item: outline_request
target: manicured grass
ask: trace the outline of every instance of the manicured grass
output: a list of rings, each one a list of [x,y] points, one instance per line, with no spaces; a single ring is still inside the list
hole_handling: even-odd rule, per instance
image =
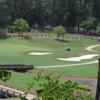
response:
[[[20,88],[25,88],[23,89],[28,88],[28,84],[32,82],[35,75],[30,74],[20,73],[12,72],[12,75],[10,80],[6,82],[8,83],[8,84],[19,87]]]
[[[84,65],[80,66],[70,67],[56,68],[45,69],[37,70],[32,71],[36,73],[37,72],[43,71],[59,75],[74,76],[90,77],[97,77],[98,68],[98,64],[94,64],[90,65]],[[35,74],[31,74],[25,73],[27,74],[23,73],[18,73],[12,72],[12,77],[11,78],[7,83],[12,85],[12,83],[14,87],[15,86],[22,88],[27,88],[28,87],[28,83],[31,83],[36,75]]]
[[[86,47],[90,45],[96,44],[96,42],[95,41],[85,40],[70,40],[67,42],[61,42],[54,40],[41,39],[29,40],[7,39],[9,40],[1,40],[0,43],[0,63],[3,64],[3,63],[6,64],[31,64],[35,66],[47,66],[56,65],[69,64],[78,63],[76,62],[72,62],[60,61],[55,58],[64,57],[68,58],[67,57],[79,56],[79,55],[91,53],[91,52],[85,50]],[[36,51],[45,52],[49,52],[54,53],[50,55],[38,56],[29,55],[28,53],[33,52]],[[66,51],[65,50],[66,47],[70,47],[71,49],[71,51],[70,52]],[[81,62],[86,62],[86,60],[85,60]]]
[[[58,74],[69,76],[76,76],[89,77],[97,77],[98,67],[100,65],[96,64],[92,64],[90,65],[83,65],[70,67],[56,68],[42,69],[41,70],[41,71],[45,71],[51,73],[56,74],[60,75]],[[37,72],[40,70],[35,70],[32,72]]]
[[[97,64],[86,65],[76,66],[67,66],[59,68],[51,68],[41,69],[41,66],[47,66],[64,65],[73,64],[91,62],[97,60],[97,58],[95,58],[88,60],[83,60],[79,62],[78,62],[60,61],[55,58],[64,57],[72,57],[79,56],[83,54],[91,54],[95,52],[86,51],[85,48],[92,45],[98,44],[96,41],[92,40],[70,40],[66,42],[62,42],[54,40],[46,39],[36,39],[32,40],[16,39],[8,39],[6,40],[0,40],[0,64],[31,64],[35,66],[35,68],[40,66],[40,69],[35,69],[31,71],[36,72],[37,72],[41,70],[44,70],[51,73],[57,74],[61,74],[71,76],[95,77],[97,76],[97,72],[98,66]],[[27,88],[29,86],[26,84],[32,82],[34,75],[34,74],[17,73],[13,72],[12,75],[11,79],[7,82],[10,84],[14,84],[12,85],[23,88]],[[27,53],[34,52],[39,52],[37,51],[42,52],[49,52],[53,53],[51,55],[37,56],[30,55]],[[65,48],[70,48],[71,50],[70,52],[66,51],[65,52]]]

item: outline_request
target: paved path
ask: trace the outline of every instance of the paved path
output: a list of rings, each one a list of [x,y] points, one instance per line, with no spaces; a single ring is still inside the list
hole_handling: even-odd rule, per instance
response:
[[[73,64],[65,65],[61,65],[49,66],[41,66],[39,68],[39,66],[35,68],[38,69],[51,68],[57,68],[62,67],[60,68],[65,67],[76,66],[85,65],[94,64],[98,63],[98,60],[95,61],[83,63]]]

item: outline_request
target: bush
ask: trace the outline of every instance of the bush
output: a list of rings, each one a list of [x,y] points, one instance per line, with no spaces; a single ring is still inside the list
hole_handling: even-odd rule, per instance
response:
[[[92,96],[90,96],[89,89],[87,89],[79,83],[70,81],[62,82],[56,77],[54,75],[50,74],[42,73],[38,73],[37,77],[35,77],[33,82],[30,84],[28,89],[30,90],[30,89],[34,88],[37,92],[37,98],[42,98],[40,99],[33,99],[36,100],[94,100]]]
[[[81,23],[81,27],[82,27],[88,31],[90,30],[94,30],[96,25],[96,18],[90,17],[86,18],[88,19],[82,21]]]
[[[99,36],[100,34],[100,23],[99,23],[96,28],[96,32]]]
[[[5,82],[10,79],[11,75],[11,72],[10,71],[6,71],[6,70],[0,68],[0,80]]]
[[[16,32],[21,33],[22,32],[26,32],[30,31],[30,28],[26,20],[25,20],[21,18],[20,19],[16,19],[13,23],[13,25],[8,27],[9,32]]]
[[[52,33],[57,34],[57,39],[58,39],[65,34],[65,30],[63,26],[56,26],[55,28],[54,26]]]

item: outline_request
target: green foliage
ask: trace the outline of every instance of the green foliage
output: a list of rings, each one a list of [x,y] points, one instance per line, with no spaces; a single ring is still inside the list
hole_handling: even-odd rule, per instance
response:
[[[100,34],[100,23],[99,23],[96,28],[96,32],[99,36]]]
[[[8,27],[8,30],[11,32],[18,32],[19,33],[23,32],[27,32],[31,29],[30,28],[27,22],[27,21],[21,18],[19,19],[17,19],[14,21],[12,26]]]
[[[95,29],[96,23],[96,18],[90,17],[89,16],[86,20],[82,21],[81,26],[88,31],[91,30]]]
[[[40,88],[36,89],[38,97],[37,95],[37,98],[43,98],[41,99],[43,100],[94,100],[92,96],[90,96],[89,92],[90,90],[83,87],[83,85],[82,87],[80,83],[69,81],[64,82],[60,82],[60,80],[58,78],[51,74],[43,73],[38,73],[36,79],[35,77],[33,83],[28,86],[31,87],[32,87],[32,84],[34,88],[36,86],[34,85],[39,85],[39,87]],[[40,99],[38,99],[38,100],[42,100]],[[34,83],[36,82],[37,84]]]
[[[54,26],[52,33],[53,33],[57,35],[57,39],[58,39],[65,34],[65,30],[63,26],[56,26],[55,28]]]
[[[0,0],[0,28],[4,28],[11,24],[16,18],[20,18],[27,19],[29,25],[32,27],[35,23],[39,25],[39,27],[43,28],[43,26],[48,25],[52,26],[63,25],[66,27],[67,26],[66,30],[67,29],[72,31],[73,30],[72,28],[80,24],[81,21],[88,16],[94,16],[98,19],[100,19],[100,2],[97,0],[82,0],[84,1],[78,0],[20,0],[18,3],[17,0]]]
[[[5,82],[10,79],[11,75],[11,72],[7,71],[3,69],[0,69],[0,80],[4,81]]]
[[[65,34],[65,30],[63,26],[56,26],[55,28],[54,26],[52,33],[54,33],[60,36],[60,35],[64,35]]]

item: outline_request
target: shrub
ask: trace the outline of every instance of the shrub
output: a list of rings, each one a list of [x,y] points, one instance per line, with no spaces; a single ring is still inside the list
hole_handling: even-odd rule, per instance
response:
[[[6,70],[0,68],[0,80],[5,82],[10,79],[11,75],[11,72],[10,71],[6,71]]]
[[[99,36],[100,34],[100,23],[99,23],[96,28],[96,32]]]
[[[61,81],[56,77],[53,76],[55,75],[43,73],[38,73],[37,77],[35,77],[33,82],[30,84],[28,89],[34,88],[35,90],[36,88],[37,94],[37,98],[42,98],[40,99],[33,99],[36,100],[94,100],[92,96],[90,96],[89,91],[89,89],[87,89],[79,83],[70,81],[63,82],[59,82]]]
[[[94,30],[96,25],[96,18],[90,17],[86,18],[88,19],[82,21],[81,23],[81,27],[82,27],[88,31],[90,30]]]
[[[52,33],[53,33],[57,35],[57,39],[58,39],[65,34],[65,30],[63,26],[56,26],[55,28],[54,26]]]
[[[30,28],[26,20],[25,20],[21,18],[20,19],[16,19],[13,23],[13,25],[8,27],[9,32],[16,32],[21,33],[22,32],[26,32],[30,31]]]

